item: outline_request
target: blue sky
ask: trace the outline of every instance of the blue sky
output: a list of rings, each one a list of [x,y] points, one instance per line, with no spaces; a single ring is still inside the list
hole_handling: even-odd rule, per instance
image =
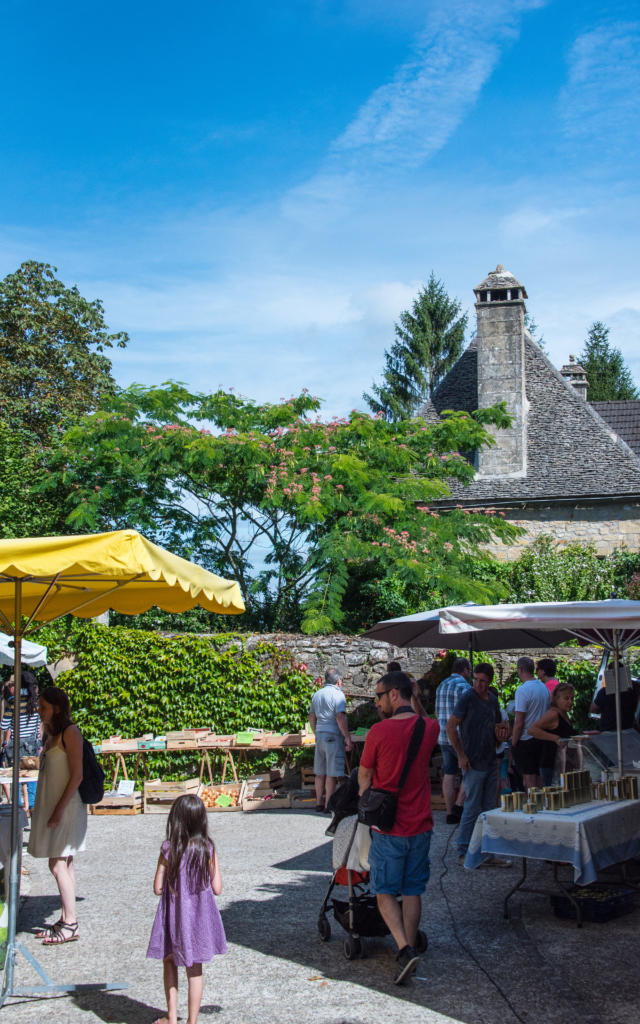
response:
[[[433,271],[473,314],[473,287],[500,261],[526,285],[533,314],[556,366],[580,350],[590,322],[602,319],[640,381],[640,309],[638,169],[640,161],[640,15],[632,3],[555,0],[282,0],[274,4],[193,0],[178,7],[161,0],[91,5],[70,0],[61,5],[6,0],[1,14],[4,88],[0,204],[0,275],[30,258],[55,264],[62,280],[103,301],[109,326],[131,333],[130,347],[113,355],[118,383],[182,380],[199,391],[227,386],[254,398],[276,400],[306,387],[324,398],[329,415],[363,406],[362,394],[380,374],[395,320]]]

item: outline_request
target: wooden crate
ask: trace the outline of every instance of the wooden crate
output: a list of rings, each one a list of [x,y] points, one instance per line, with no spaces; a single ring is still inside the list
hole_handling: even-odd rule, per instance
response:
[[[124,752],[132,752],[138,750],[138,738],[125,739],[121,737],[111,737],[101,742],[101,753]]]
[[[143,813],[168,813],[174,800],[187,793],[197,794],[200,784],[198,777],[180,782],[163,782],[159,780],[144,783],[143,808]]]
[[[315,808],[316,800],[315,794],[303,789],[304,790],[294,791],[290,793],[291,808],[304,809],[308,809]]]
[[[93,815],[125,815],[130,816],[142,813],[142,792],[136,791],[130,796],[105,796],[98,804],[90,805],[90,810]]]
[[[211,732],[198,739],[198,746],[208,748],[223,748],[230,747],[235,745],[235,735],[221,735]]]
[[[315,784],[315,774],[313,768],[303,766],[301,769],[301,783],[303,788],[314,788]]]
[[[217,794],[238,795],[238,803],[229,807],[219,806],[207,806],[207,812],[216,813],[238,811],[242,811],[242,805],[245,788],[245,782],[240,783],[232,782],[230,783],[202,784],[199,790],[199,795],[202,795],[205,789],[214,791]]]
[[[251,799],[245,796],[242,803],[242,808],[244,812],[252,812],[273,810],[280,809],[286,809],[291,807],[290,794],[286,793],[281,795],[275,795],[270,799]]]

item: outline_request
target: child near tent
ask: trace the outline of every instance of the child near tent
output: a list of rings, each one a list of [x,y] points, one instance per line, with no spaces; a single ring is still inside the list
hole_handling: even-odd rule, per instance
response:
[[[154,892],[161,897],[155,918],[146,957],[163,960],[165,990],[167,1001],[167,1015],[158,1019],[154,1024],[177,1024],[178,966],[185,966],[188,984],[188,1024],[197,1024],[203,989],[202,966],[216,955],[226,953],[225,934],[215,898],[222,890],[222,881],[215,847],[208,833],[206,807],[198,796],[187,794],[177,799],[172,805],[167,824],[167,838],[162,844],[154,880]]]

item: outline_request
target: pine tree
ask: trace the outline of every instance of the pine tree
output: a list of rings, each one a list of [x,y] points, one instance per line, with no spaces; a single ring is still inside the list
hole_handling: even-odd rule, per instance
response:
[[[413,303],[411,311],[403,310],[395,327],[396,338],[390,350],[385,351],[385,365],[381,384],[372,384],[372,393],[362,395],[372,412],[381,414],[389,421],[411,418],[417,410],[433,393],[438,384],[461,354],[468,315],[460,313],[460,302],[449,297],[442,282],[432,272],[426,287],[421,289]]]
[[[586,371],[588,380],[588,401],[597,401],[638,399],[640,395],[620,350],[611,346],[609,340],[609,329],[602,321],[596,321],[591,326],[579,359]]]

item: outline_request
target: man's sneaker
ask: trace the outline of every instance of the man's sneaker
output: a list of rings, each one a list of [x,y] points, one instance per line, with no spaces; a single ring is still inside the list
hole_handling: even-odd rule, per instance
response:
[[[394,978],[394,984],[398,985],[403,984],[408,977],[413,973],[419,960],[419,956],[413,948],[407,945],[397,953],[396,958],[398,966],[398,970]]]
[[[458,855],[458,863],[462,866],[464,866],[466,857],[466,853],[464,853]]]
[[[510,868],[512,865],[512,861],[508,859],[493,855],[482,860],[479,866],[482,867]]]

